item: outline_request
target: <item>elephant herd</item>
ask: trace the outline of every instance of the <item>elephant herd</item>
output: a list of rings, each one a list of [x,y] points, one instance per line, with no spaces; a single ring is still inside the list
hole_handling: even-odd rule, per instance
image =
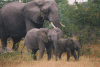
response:
[[[48,56],[48,60],[52,59],[51,58],[52,50],[56,51],[55,52],[55,57],[57,61],[57,57],[61,58],[62,53],[67,52],[67,59],[68,61],[70,57],[70,53],[74,56],[75,60],[77,60],[79,59],[80,51],[80,45],[78,41],[70,37],[71,38],[62,38],[63,33],[59,27],[61,26],[65,27],[60,22],[58,11],[58,7],[55,1],[53,0],[35,0],[27,3],[21,3],[16,1],[14,2],[9,3],[3,6],[0,10],[0,37],[2,46],[2,50],[5,50],[7,47],[7,38],[11,37],[13,40],[13,45],[12,49],[16,51],[18,50],[18,48],[19,44],[18,44],[23,37],[25,37],[24,45],[22,49],[23,49],[25,45],[27,47],[27,51],[30,52],[30,50],[32,50],[32,54],[36,55],[32,58],[35,60],[37,60],[36,53],[39,49],[39,58],[40,60],[43,56],[46,47],[47,54]],[[54,28],[53,29],[43,28],[44,20],[48,20]],[[75,50],[78,51],[78,58],[75,52]],[[17,47],[16,45],[17,43]]]

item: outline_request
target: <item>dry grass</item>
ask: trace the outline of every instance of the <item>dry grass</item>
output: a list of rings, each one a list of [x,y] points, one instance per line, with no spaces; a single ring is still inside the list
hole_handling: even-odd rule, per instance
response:
[[[68,62],[67,59],[66,54],[65,52],[62,56],[62,59],[61,59],[57,61],[56,62],[54,58],[52,58],[49,62],[47,59],[47,54],[44,54],[43,59],[35,61],[33,60],[32,59],[29,55],[25,54],[19,54],[15,56],[7,58],[6,60],[4,57],[4,55],[0,61],[0,67],[100,67],[100,58],[92,57],[91,59],[88,55],[87,57],[85,56],[80,56],[80,60],[79,61],[75,61],[75,60],[72,56]],[[23,41],[21,41],[20,44],[18,51],[22,51],[21,50],[23,46]],[[99,46],[95,45],[91,46],[91,47],[96,49],[94,50],[100,50],[99,48],[100,48],[100,46],[98,47]],[[7,48],[8,46],[11,50],[12,46],[12,42],[8,43],[8,44]],[[23,51],[27,51],[26,46]]]
[[[65,66],[70,67],[100,67],[100,59],[98,58],[90,58],[83,56],[81,56],[79,61],[75,61],[71,56],[71,58],[69,62],[67,62],[65,57],[64,55],[62,60],[54,61],[56,60],[52,59],[49,61],[47,61],[45,57],[41,60],[39,61],[40,60],[36,61],[31,60],[33,61],[23,61],[10,63],[3,61],[5,62],[0,61],[0,67],[67,67]],[[2,63],[2,64],[1,65],[1,63]]]

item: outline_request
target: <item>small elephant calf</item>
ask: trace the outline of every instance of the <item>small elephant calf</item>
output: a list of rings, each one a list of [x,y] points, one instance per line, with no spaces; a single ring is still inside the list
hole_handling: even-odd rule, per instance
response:
[[[80,47],[81,49],[79,42],[76,40],[70,37],[66,39],[62,38],[61,37],[58,41],[58,54],[60,59],[62,54],[62,53],[67,52],[67,62],[69,60],[70,56],[70,51],[73,56],[74,56],[75,60],[78,60],[79,59],[80,51]],[[78,59],[77,57],[75,51],[75,50],[78,51]]]

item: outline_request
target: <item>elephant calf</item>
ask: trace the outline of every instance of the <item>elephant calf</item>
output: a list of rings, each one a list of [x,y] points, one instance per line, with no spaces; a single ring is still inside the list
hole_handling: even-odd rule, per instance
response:
[[[70,37],[66,39],[62,38],[61,37],[58,41],[58,55],[60,59],[62,54],[62,53],[67,52],[67,62],[69,60],[70,56],[70,51],[73,56],[74,56],[75,60],[78,60],[79,59],[80,51],[80,47],[81,49],[79,42],[76,40]],[[78,51],[78,59],[75,52],[75,51],[75,50]]]

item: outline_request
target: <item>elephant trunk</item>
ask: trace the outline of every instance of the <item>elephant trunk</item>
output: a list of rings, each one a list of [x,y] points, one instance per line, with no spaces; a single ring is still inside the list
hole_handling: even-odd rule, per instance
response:
[[[80,52],[80,48],[78,48],[77,52],[78,50],[78,59],[79,61]]]
[[[54,28],[57,27],[61,27],[59,26],[66,27],[64,25],[60,23],[60,20],[59,15],[57,11],[54,11],[54,13],[50,13],[49,17],[48,18],[51,23],[51,24]]]
[[[53,23],[55,27],[60,27],[60,20],[59,15],[57,11],[53,11],[55,12],[49,14],[48,18],[49,22],[52,22]]]
[[[55,56],[57,62],[58,51],[58,48],[57,43],[54,43],[55,51]]]
[[[57,37],[54,37],[53,42],[54,47],[55,51],[55,56],[57,62],[58,50],[58,46],[57,41]]]

